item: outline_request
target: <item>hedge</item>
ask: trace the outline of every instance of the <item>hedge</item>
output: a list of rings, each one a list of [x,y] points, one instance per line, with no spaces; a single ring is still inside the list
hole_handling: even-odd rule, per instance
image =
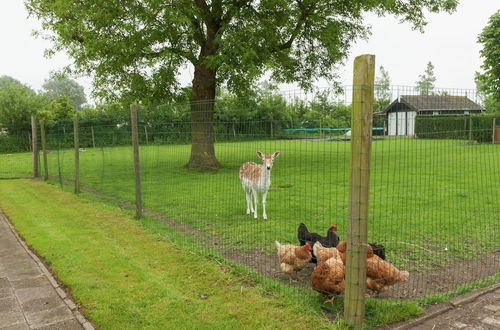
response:
[[[426,115],[417,115],[415,122],[415,133],[418,138],[433,139],[471,139],[480,142],[491,142],[492,136],[493,118],[495,118],[500,127],[500,114],[482,114],[480,115],[438,115],[434,116]]]

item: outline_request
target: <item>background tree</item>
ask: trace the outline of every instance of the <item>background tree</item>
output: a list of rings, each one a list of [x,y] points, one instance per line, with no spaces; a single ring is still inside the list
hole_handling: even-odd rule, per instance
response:
[[[434,74],[434,68],[433,64],[429,61],[427,65],[426,69],[424,73],[425,74],[419,75],[419,79],[416,83],[416,88],[420,95],[431,95],[434,88],[434,84],[436,80],[436,78]]]
[[[21,85],[21,82],[17,80],[16,79],[9,76],[4,75],[0,77],[0,88],[1,88],[13,83],[16,84]]]
[[[96,95],[111,98],[118,97],[125,101],[140,100],[149,104],[166,103],[179,86],[178,73],[188,63],[194,67],[191,102],[192,140],[191,157],[186,167],[213,168],[219,166],[214,150],[213,123],[216,88],[225,84],[230,91],[240,94],[251,88],[255,81],[268,71],[277,82],[297,82],[303,87],[308,87],[317,78],[333,79],[335,66],[347,57],[350,44],[358,38],[367,36],[370,28],[364,24],[363,13],[394,14],[419,29],[425,24],[424,12],[454,11],[458,0],[426,0],[398,1],[373,0],[369,1],[334,0],[178,0],[174,1],[156,0],[143,1],[135,0],[120,1],[74,0],[63,1],[43,0],[26,0],[28,11],[39,18],[55,44],[53,51],[64,50],[73,58],[76,72],[93,75]]]
[[[376,99],[375,108],[375,112],[379,112],[384,110],[391,102],[392,94],[390,85],[391,83],[388,71],[381,65],[375,81],[375,95]]]
[[[87,102],[86,97],[83,86],[82,86],[75,81],[63,75],[55,74],[45,81],[42,86],[42,90],[49,95],[50,99],[56,99],[64,95],[68,96],[72,101],[73,104],[76,109],[81,109],[82,105]]]
[[[8,134],[12,135],[24,133],[30,129],[31,115],[35,114],[38,109],[42,104],[41,99],[31,88],[8,76],[2,76],[0,79],[0,129],[5,129]]]
[[[474,77],[476,86],[477,95],[480,100],[481,104],[487,112],[491,113],[496,112],[500,112],[500,99],[491,94],[490,89],[485,87],[484,79],[482,79],[482,75],[478,72],[476,72]]]
[[[484,60],[481,67],[485,72],[481,74],[476,73],[475,79],[479,90],[483,95],[486,109],[489,111],[494,112],[500,111],[500,10],[490,17],[487,25],[479,36],[477,41],[483,44],[483,48],[479,53]]]

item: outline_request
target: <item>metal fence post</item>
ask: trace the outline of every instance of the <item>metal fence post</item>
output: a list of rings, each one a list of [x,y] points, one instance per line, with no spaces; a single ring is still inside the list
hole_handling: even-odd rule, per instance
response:
[[[79,160],[79,133],[78,116],[76,113],[73,117],[74,142],[74,149],[75,155],[74,157],[75,163],[74,167],[75,175],[74,192],[77,194],[80,193],[80,181]]]
[[[347,236],[348,244],[347,248],[346,285],[344,307],[344,317],[347,323],[357,329],[361,329],[363,323],[365,311],[365,301],[364,296],[366,288],[367,226],[369,200],[370,163],[372,132],[372,118],[374,94],[374,87],[375,55],[362,55],[355,58],[354,65],[353,94],[351,127],[352,131],[351,140],[349,211],[349,222]]]
[[[38,156],[37,135],[37,131],[36,116],[32,116],[31,118],[32,138],[32,143],[33,163],[33,177],[35,178],[39,177],[38,164]]]
[[[49,176],[48,171],[47,150],[46,149],[46,137],[45,124],[44,120],[41,120],[40,122],[41,140],[43,157],[44,173],[44,180],[48,180]]]
[[[95,140],[94,129],[92,125],[91,127],[91,131],[92,143],[94,149],[95,147]]]
[[[141,219],[142,215],[142,199],[141,184],[140,169],[139,146],[138,128],[137,115],[137,105],[132,103],[130,107],[131,113],[131,118],[132,138],[134,161],[135,183],[136,210],[136,217]]]

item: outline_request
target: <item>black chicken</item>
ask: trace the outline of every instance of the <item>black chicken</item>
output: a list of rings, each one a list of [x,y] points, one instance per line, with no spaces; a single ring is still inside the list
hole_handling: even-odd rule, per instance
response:
[[[383,245],[374,243],[368,243],[372,248],[373,251],[375,255],[379,256],[380,258],[384,260],[386,259],[385,252],[385,248]]]
[[[305,224],[301,223],[298,228],[298,239],[301,246],[305,245],[308,241],[312,248],[316,242],[320,242],[324,247],[335,247],[339,244],[340,239],[336,233],[337,227],[336,225],[333,225],[328,229],[326,237],[324,237],[318,234],[313,232],[309,232]],[[317,261],[315,256],[313,252],[311,262],[316,263]]]
[[[313,232],[309,232],[305,224],[301,223],[298,228],[298,239],[301,246],[306,244],[306,242],[310,242],[311,248],[318,241],[325,247],[336,247],[340,241],[340,237],[336,234],[337,226],[333,225],[328,229],[326,237],[324,237],[318,234]],[[372,247],[374,254],[378,256],[384,260],[386,259],[385,252],[385,248],[383,245],[374,243],[367,243]],[[312,251],[312,257],[311,262],[316,263],[317,261],[315,256]]]

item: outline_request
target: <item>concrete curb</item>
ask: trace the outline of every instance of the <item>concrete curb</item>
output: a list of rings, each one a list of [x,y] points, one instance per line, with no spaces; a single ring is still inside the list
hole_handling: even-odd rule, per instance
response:
[[[404,324],[392,329],[395,330],[403,330],[410,329],[428,320],[438,316],[452,309],[469,302],[474,300],[479,297],[483,295],[493,291],[500,287],[500,283],[495,283],[495,284],[479,289],[473,291],[465,294],[457,296],[451,299],[450,298],[450,302],[433,311],[422,316],[414,320],[409,323]]]
[[[6,215],[0,210],[0,218],[4,218],[8,226],[18,241],[28,254],[36,263],[40,268],[60,297],[68,307],[75,317],[81,324],[86,330],[95,330],[94,326],[79,312],[77,306],[67,294],[60,286],[56,279],[36,254],[32,252],[32,251],[25,242],[19,235]]]

